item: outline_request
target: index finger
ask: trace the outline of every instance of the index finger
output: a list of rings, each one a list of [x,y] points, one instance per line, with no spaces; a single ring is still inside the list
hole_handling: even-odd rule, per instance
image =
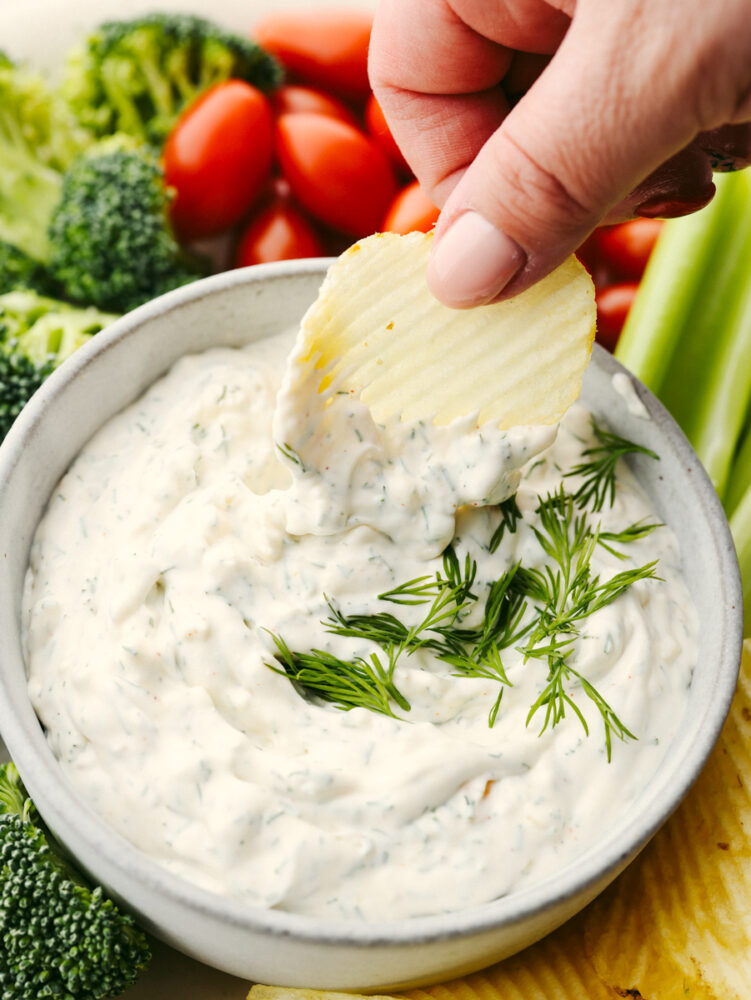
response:
[[[568,25],[568,18],[542,0],[427,0],[382,0],[375,17],[370,49],[370,79],[394,136],[419,180],[438,205],[442,206],[459,177],[509,112],[508,101],[499,85],[509,68],[515,51],[554,52]]]

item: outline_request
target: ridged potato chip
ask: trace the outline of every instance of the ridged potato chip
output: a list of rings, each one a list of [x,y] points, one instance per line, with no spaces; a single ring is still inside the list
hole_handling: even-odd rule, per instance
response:
[[[429,292],[425,275],[432,234],[412,233],[405,236],[382,232],[354,244],[331,266],[317,299],[304,318],[294,360],[302,364],[313,362],[322,375],[318,391],[347,392],[362,399],[378,423],[398,415],[405,421],[421,418],[443,426],[456,418],[478,413],[478,424],[493,420],[501,427],[556,423],[580,394],[582,374],[590,358],[596,319],[593,283],[583,266],[573,257],[533,287],[508,301],[458,312],[443,305]]]

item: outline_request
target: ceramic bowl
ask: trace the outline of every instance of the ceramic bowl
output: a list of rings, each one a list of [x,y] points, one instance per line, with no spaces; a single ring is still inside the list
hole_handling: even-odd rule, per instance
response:
[[[547,880],[491,903],[455,913],[386,923],[346,923],[254,909],[209,893],[170,875],[107,827],[69,783],[51,753],[28,698],[20,635],[20,607],[31,539],[51,491],[84,442],[111,416],[133,400],[181,355],[220,344],[239,345],[295,325],[321,285],[327,261],[313,260],[267,265],[215,276],[171,293],[125,316],[92,340],[50,378],[22,414],[0,450],[0,549],[3,575],[0,590],[0,730],[44,819],[90,874],[130,908],[149,931],[193,957],[245,979],[292,986],[381,990],[426,983],[469,972],[517,951],[555,928],[585,905],[627,865],[672,812],[698,774],[718,736],[734,690],[741,651],[741,602],[737,563],[722,508],[696,456],[665,409],[638,383],[632,394],[614,391],[613,377],[629,378],[611,357],[597,347],[584,382],[583,399],[618,432],[658,451],[661,462],[633,460],[633,467],[662,516],[679,538],[688,585],[700,617],[698,660],[685,717],[663,761],[626,816],[615,827],[605,831],[593,848]]]

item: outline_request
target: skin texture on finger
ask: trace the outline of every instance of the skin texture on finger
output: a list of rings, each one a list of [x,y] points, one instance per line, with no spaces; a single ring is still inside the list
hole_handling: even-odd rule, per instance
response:
[[[380,0],[372,29],[369,56],[369,73],[371,82],[377,94],[384,89],[412,92],[416,95],[469,94],[486,89],[498,83],[508,68],[512,54],[511,49],[476,31],[458,16],[448,0]]]
[[[567,31],[575,9],[575,0],[504,0],[500,3],[482,2],[475,0],[450,0],[451,6],[461,20],[480,34],[515,51],[549,55],[556,51]]]
[[[441,207],[462,172],[502,122],[509,108],[499,83],[511,65],[513,51],[478,34],[463,22],[445,0],[380,0],[372,30],[369,61],[371,83],[394,136],[420,182],[436,205]]]
[[[463,172],[508,113],[508,100],[499,85],[509,73],[516,92],[530,84],[543,68],[537,52],[553,53],[569,24],[568,17],[543,0],[507,0],[497,3],[451,3],[447,0],[380,0],[371,37],[369,73],[376,96],[390,124],[391,131],[424,188],[437,206],[441,206]],[[519,60],[516,50],[525,47],[536,55],[527,61]],[[431,58],[424,58],[427,49]]]
[[[467,129],[464,144],[441,143],[440,100],[433,75],[428,103],[412,58],[409,80],[376,72],[373,81],[391,92],[394,106],[401,106],[402,118],[393,122],[395,134],[421,181],[439,205],[447,199],[436,234],[438,256],[452,222],[468,212],[454,250],[465,254],[475,241],[482,249],[482,281],[462,299],[446,292],[445,279],[433,269],[434,290],[451,305],[472,305],[491,292],[492,242],[499,274],[508,279],[510,261],[524,264],[500,297],[523,290],[562,260],[603,217],[637,207],[639,198],[668,204],[671,183],[678,188],[684,204],[700,204],[712,195],[707,162],[687,151],[699,131],[716,128],[734,115],[751,82],[747,52],[747,0],[652,0],[648,6],[636,0],[578,0],[573,21],[551,61],[509,115],[500,103],[471,110],[478,127]],[[522,46],[519,32],[546,12],[542,0],[447,0],[429,5],[442,7],[442,52],[451,51],[451,35],[461,29],[463,42],[471,51],[478,39],[457,26],[457,18],[477,36],[488,32],[501,50]],[[454,62],[450,71],[454,97],[452,116],[463,115],[462,104],[473,95],[457,96],[458,71]],[[401,24],[409,23],[408,9],[421,8],[420,0],[399,0]],[[433,127],[429,130],[412,128],[425,108]],[[409,31],[402,39],[402,55],[409,53]],[[493,240],[487,222],[505,238]],[[422,49],[430,45],[430,35],[420,35]],[[377,44],[372,65],[380,65]],[[472,143],[483,143],[472,158]],[[497,129],[489,131],[495,113]],[[465,267],[462,281],[472,272]]]
[[[694,121],[680,121],[675,115],[660,125],[660,136],[647,135],[644,120],[636,110],[655,99],[645,83],[670,73],[663,39],[656,40],[653,26],[633,11],[627,24],[615,6],[596,18],[575,20],[549,65],[481,149],[448,198],[436,231],[436,246],[428,276],[434,292],[451,306],[469,306],[522,291],[558,264],[583,241],[597,222],[628,197],[629,192],[676,150],[688,145],[696,131]],[[479,254],[472,251],[473,237],[466,219],[461,226],[462,236],[441,244],[454,223],[466,212],[475,220],[476,240],[482,243],[482,266],[472,282],[472,265],[461,259],[467,255],[479,261]],[[638,53],[629,60],[629,70],[640,59],[646,69],[634,79],[614,57],[623,43]],[[480,241],[478,217],[487,221],[509,239],[495,242],[494,255],[486,231]],[[511,262],[524,260],[514,277],[509,275]],[[489,276],[495,266],[499,279],[494,287]]]

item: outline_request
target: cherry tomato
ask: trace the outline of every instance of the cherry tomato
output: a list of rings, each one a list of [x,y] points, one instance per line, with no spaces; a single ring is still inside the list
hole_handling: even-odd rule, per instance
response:
[[[429,232],[435,224],[439,215],[439,210],[424,191],[418,181],[414,181],[399,192],[394,199],[380,228],[384,231],[403,234],[413,231]]]
[[[328,225],[354,236],[367,236],[379,227],[395,193],[396,186],[392,168],[386,156],[374,141],[357,129],[341,121],[319,114],[285,114],[278,119],[276,127],[276,150],[283,174],[296,200],[313,216]]]
[[[273,261],[322,256],[323,247],[313,227],[301,212],[285,198],[276,198],[251,221],[242,234],[235,258],[235,266],[240,267]]]
[[[254,37],[263,48],[275,55],[295,78],[314,86],[332,90],[341,96],[364,101],[370,92],[367,71],[367,56],[373,16],[365,11],[347,10],[317,10],[273,13],[262,19],[255,27]]]
[[[410,172],[409,166],[391,133],[382,110],[375,96],[371,94],[365,107],[365,122],[367,130],[380,145],[397,167],[404,172]]]
[[[163,156],[166,183],[176,191],[171,207],[172,220],[181,239],[193,239],[217,233],[230,227],[243,217],[264,186],[270,172],[273,150],[273,119],[270,103],[260,91],[244,81],[230,80],[212,87],[201,96],[181,115],[166,141]]]
[[[288,113],[314,113],[323,114],[346,122],[354,126],[358,125],[354,115],[345,104],[331,95],[312,88],[296,85],[284,85],[275,92],[272,98],[273,109],[277,115]]]
[[[663,224],[661,220],[644,218],[623,223],[598,230],[596,236],[597,251],[604,262],[612,268],[620,278],[636,281],[641,278],[652,250],[660,233]]]
[[[624,282],[599,289],[596,293],[597,315],[597,340],[610,351],[614,350],[622,329],[639,287],[638,282]]]
[[[600,253],[598,244],[599,230],[595,230],[576,251],[576,255],[589,273],[597,289],[618,282],[619,276],[613,272],[612,268],[604,259]]]

